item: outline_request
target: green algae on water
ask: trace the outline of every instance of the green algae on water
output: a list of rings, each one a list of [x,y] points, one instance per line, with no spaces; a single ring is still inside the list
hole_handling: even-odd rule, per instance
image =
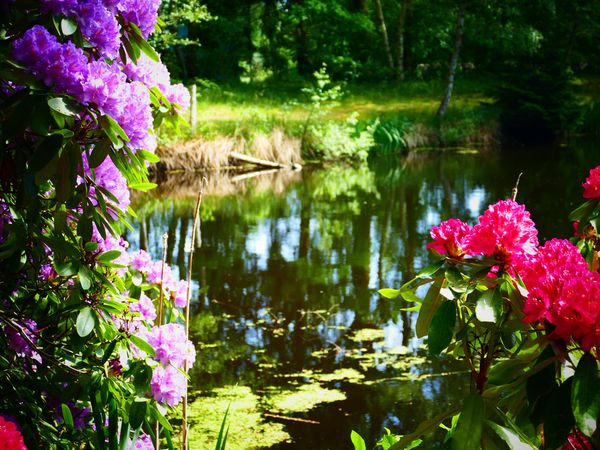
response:
[[[229,408],[227,423],[229,430],[227,445],[227,450],[249,450],[270,447],[280,443],[290,441],[291,437],[284,429],[282,424],[265,421],[262,417],[259,408],[259,397],[252,393],[250,387],[240,386],[229,386],[212,390],[210,396],[198,396],[189,407],[189,419],[190,429],[189,436],[190,448],[197,450],[209,450],[214,448],[218,434],[225,412]]]

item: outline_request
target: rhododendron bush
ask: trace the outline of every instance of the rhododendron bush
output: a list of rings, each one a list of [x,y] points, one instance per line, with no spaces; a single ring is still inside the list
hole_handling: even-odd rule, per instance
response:
[[[515,202],[517,190],[513,189],[513,198],[490,205],[474,225],[452,218],[432,228],[429,247],[440,259],[399,289],[383,289],[379,292],[389,299],[400,298],[417,303],[416,335],[427,338],[429,353],[435,356],[442,354],[464,361],[471,379],[470,393],[461,404],[437,415],[419,426],[415,432],[404,436],[387,435],[381,443],[385,449],[421,448],[424,437],[441,426],[447,430],[442,448],[460,449],[495,448],[527,449],[548,448],[579,449],[600,448],[600,372],[599,368],[600,332],[600,286],[599,259],[600,241],[597,234],[600,217],[600,167],[593,169],[583,185],[586,202],[570,214],[576,230],[572,239],[552,239],[540,244],[536,227],[524,205]],[[426,290],[426,295],[419,301],[415,291]],[[354,432],[352,439],[359,443],[360,439]]]
[[[152,441],[164,438],[170,443],[172,427],[166,417],[187,392],[187,371],[195,361],[195,350],[185,331],[183,309],[188,305],[187,284],[166,264],[152,260],[144,250],[132,253],[122,235],[130,209],[129,188],[148,190],[147,165],[156,161],[154,126],[164,119],[177,121],[190,102],[185,87],[171,83],[169,73],[145,39],[156,30],[158,0],[1,0],[0,5],[0,359],[0,448],[153,448]]]

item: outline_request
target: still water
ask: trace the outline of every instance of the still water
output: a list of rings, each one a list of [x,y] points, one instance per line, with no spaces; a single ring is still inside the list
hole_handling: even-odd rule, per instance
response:
[[[588,145],[540,151],[530,150],[468,154],[435,153],[378,159],[359,167],[306,168],[300,172],[283,171],[252,177],[210,177],[202,203],[201,240],[194,250],[192,336],[199,353],[191,375],[192,449],[213,448],[223,414],[229,405],[229,448],[320,449],[351,449],[350,431],[359,431],[371,448],[387,427],[397,434],[410,433],[421,420],[448,409],[469,387],[464,368],[447,360],[427,358],[413,332],[416,315],[400,309],[408,305],[382,298],[376,291],[384,287],[398,287],[431,261],[426,247],[430,227],[453,216],[473,223],[489,204],[509,196],[519,173],[523,172],[517,200],[526,204],[540,232],[540,240],[570,236],[572,229],[566,216],[581,200],[581,184],[590,168],[600,163],[600,152]],[[168,260],[185,277],[191,242],[194,199],[203,182],[199,175],[177,174],[169,176],[153,193],[137,199],[136,233],[128,236],[132,248],[145,248],[158,260],[163,256],[163,234],[168,233],[166,252]]]

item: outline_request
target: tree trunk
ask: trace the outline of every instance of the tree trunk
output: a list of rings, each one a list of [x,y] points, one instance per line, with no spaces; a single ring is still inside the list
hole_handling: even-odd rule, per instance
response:
[[[382,36],[384,47],[387,56],[389,68],[393,71],[394,69],[394,61],[392,51],[390,46],[388,34],[382,7],[381,0],[375,0],[375,3],[377,18],[379,22],[380,29]]]
[[[452,93],[454,85],[455,76],[461,49],[464,29],[466,0],[460,0],[460,7],[457,20],[454,44],[454,48],[450,64],[445,94],[443,99],[437,112],[437,118],[441,120],[443,117],[450,103]]]
[[[404,50],[405,46],[404,37],[405,24],[407,12],[411,5],[412,0],[402,0],[397,25],[397,54],[395,70],[395,76],[397,80],[403,81],[405,77],[405,73],[404,58],[405,60]]]

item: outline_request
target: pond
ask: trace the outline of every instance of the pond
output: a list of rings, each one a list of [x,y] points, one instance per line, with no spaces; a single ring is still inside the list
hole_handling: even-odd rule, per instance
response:
[[[351,448],[350,430],[360,432],[371,447],[387,428],[400,435],[414,430],[419,422],[447,409],[470,387],[463,367],[443,358],[430,359],[413,333],[415,313],[400,309],[410,305],[382,298],[376,291],[384,287],[398,287],[431,261],[427,249],[430,228],[446,218],[457,217],[473,224],[489,203],[509,197],[518,175],[522,172],[517,201],[525,203],[538,227],[541,241],[553,237],[569,237],[573,229],[567,220],[568,212],[581,202],[581,184],[590,168],[600,163],[600,153],[591,145],[551,149],[469,153],[414,153],[407,157],[380,158],[358,167],[335,166],[230,177],[216,175],[205,181],[199,241],[194,251],[191,333],[199,354],[191,375],[191,444],[194,449],[213,448],[225,410],[230,407],[228,449],[324,449]],[[128,239],[133,248],[145,248],[157,259],[162,259],[165,232],[167,260],[185,277],[191,242],[193,209],[203,177],[193,174],[172,174],[153,192],[137,198],[138,219]]]

